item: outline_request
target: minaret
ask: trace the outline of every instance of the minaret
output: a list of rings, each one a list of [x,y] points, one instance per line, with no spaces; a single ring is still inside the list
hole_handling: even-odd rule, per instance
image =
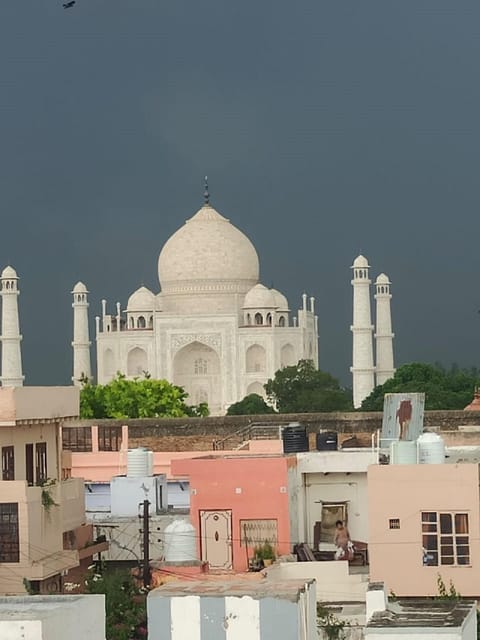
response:
[[[391,311],[390,302],[391,298],[389,277],[382,273],[378,277],[375,283],[376,291],[375,295],[376,303],[376,386],[381,385],[387,380],[393,377],[395,371],[394,367],[393,344],[394,335],[392,332]]]
[[[11,266],[7,266],[2,272],[0,280],[0,294],[2,298],[2,333],[1,337],[2,345],[2,367],[1,376],[2,386],[18,387],[23,385],[24,376],[22,374],[22,367],[20,343],[22,339],[19,328],[18,299],[19,292],[18,285],[18,277],[16,272]]]
[[[88,320],[88,309],[89,305],[87,299],[88,292],[86,287],[82,282],[78,282],[71,293],[73,294],[73,301],[72,305],[74,312],[74,332],[72,345],[73,349],[73,373],[72,380],[74,385],[79,386],[82,379],[86,378],[91,379],[90,346]]]
[[[351,283],[353,287],[353,324],[351,328],[353,335],[353,357],[351,370],[353,379],[353,402],[355,408],[359,408],[366,397],[370,394],[374,387],[373,343],[372,339],[373,329],[371,322],[370,291],[369,267],[367,259],[360,254],[353,262],[353,279]]]

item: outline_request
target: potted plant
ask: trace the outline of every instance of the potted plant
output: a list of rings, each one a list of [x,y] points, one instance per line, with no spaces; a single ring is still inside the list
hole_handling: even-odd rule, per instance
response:
[[[255,547],[255,558],[263,561],[263,566],[270,566],[276,558],[275,550],[271,543],[267,539],[264,543]]]

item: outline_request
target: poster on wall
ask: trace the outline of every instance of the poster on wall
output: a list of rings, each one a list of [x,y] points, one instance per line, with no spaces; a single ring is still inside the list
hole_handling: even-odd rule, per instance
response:
[[[425,393],[393,393],[384,395],[384,402],[381,439],[382,441],[382,447],[388,447],[391,442],[399,440],[408,441],[414,441],[422,434],[423,430],[425,397]]]

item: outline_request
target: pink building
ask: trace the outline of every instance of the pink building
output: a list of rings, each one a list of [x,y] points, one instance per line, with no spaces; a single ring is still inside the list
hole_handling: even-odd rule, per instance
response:
[[[370,578],[372,582],[382,581],[398,596],[425,596],[438,594],[437,581],[439,574],[448,588],[451,581],[458,592],[464,597],[476,597],[480,595],[480,584],[478,580],[480,565],[480,512],[479,469],[478,464],[459,464],[373,465],[368,469],[369,534]]]
[[[190,518],[197,532],[199,558],[209,562],[211,568],[244,571],[248,569],[248,559],[252,558],[254,547],[268,540],[274,546],[277,556],[291,552],[289,508],[289,470],[296,467],[296,456],[271,455],[238,456],[208,457],[172,461],[172,470],[175,475],[189,478],[191,493]]]

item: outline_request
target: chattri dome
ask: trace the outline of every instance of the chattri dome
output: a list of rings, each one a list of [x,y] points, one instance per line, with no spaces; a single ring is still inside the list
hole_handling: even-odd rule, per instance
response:
[[[260,283],[256,285],[246,294],[243,305],[243,309],[263,309],[270,308],[274,309],[278,307],[272,291]]]
[[[360,268],[367,268],[369,267],[368,260],[362,255],[358,255],[355,259],[353,263],[353,267]]]
[[[375,284],[391,284],[387,275],[383,273],[381,273],[377,278]]]
[[[1,278],[16,278],[18,277],[16,272],[14,268],[10,266],[6,266],[3,270],[1,274]]]
[[[149,289],[144,286],[142,286],[134,292],[129,298],[127,306],[127,311],[131,312],[142,311],[153,311],[155,304],[155,296]]]
[[[158,271],[162,294],[205,293],[210,292],[217,294],[224,292],[246,292],[259,281],[259,263],[256,251],[250,240],[238,229],[207,203],[167,240],[160,254],[158,264]]]

